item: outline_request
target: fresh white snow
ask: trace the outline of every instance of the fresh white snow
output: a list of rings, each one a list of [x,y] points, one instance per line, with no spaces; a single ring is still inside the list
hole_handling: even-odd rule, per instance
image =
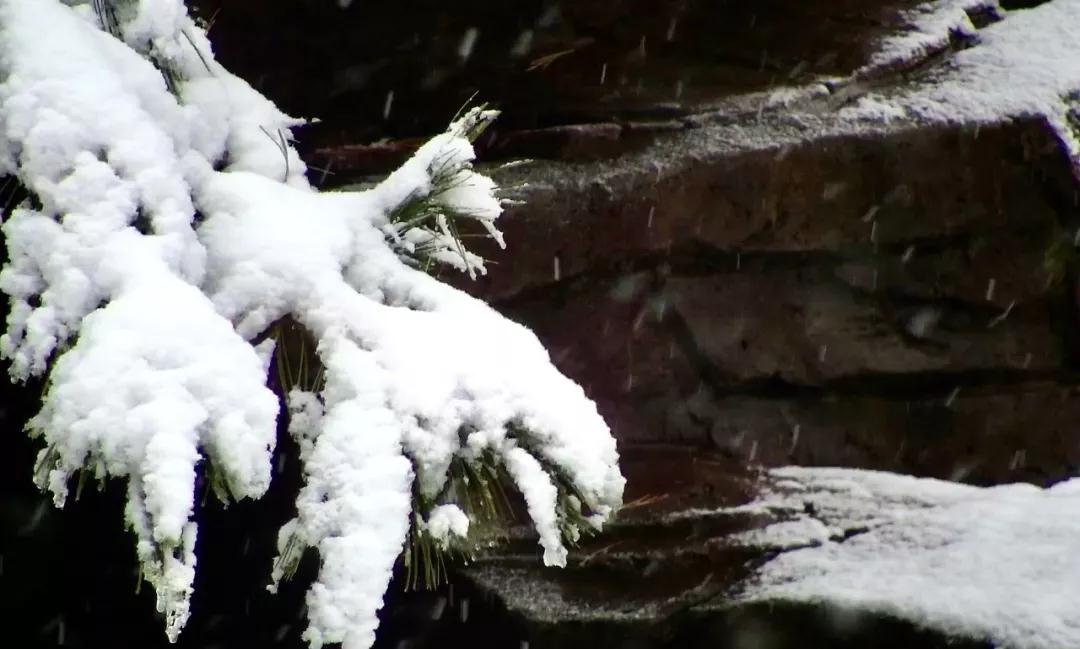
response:
[[[997,3],[982,0],[946,0],[922,4],[908,15],[913,29],[884,41],[866,69],[858,74],[869,74],[875,69],[914,61],[927,52],[945,49],[951,30],[974,38],[974,46],[951,54],[948,59],[909,88],[885,94],[869,93],[842,114],[878,121],[883,114],[894,118],[898,113],[919,119],[943,122],[988,123],[1011,117],[1045,116],[1080,168],[1080,139],[1065,117],[1077,104],[1076,93],[1080,92],[1080,42],[1075,34],[1080,23],[1080,0],[1054,0],[1031,8],[1005,12]],[[976,31],[964,11],[980,7],[999,14],[1002,19]]]
[[[854,469],[783,468],[769,471],[770,490],[749,508],[776,517],[779,522],[734,538],[732,542],[778,550],[779,554],[760,569],[737,598],[742,601],[788,601],[825,604],[890,615],[954,636],[989,640],[999,647],[1015,649],[1057,649],[1080,646],[1080,502],[1080,479],[1068,480],[1045,490],[1024,483],[983,489],[949,482]]]
[[[888,35],[879,43],[867,62],[855,75],[860,76],[869,76],[883,68],[892,68],[899,64],[921,60],[946,49],[953,37],[976,38],[977,31],[968,14],[974,12],[983,12],[1000,17],[1006,13],[997,0],[933,0],[922,3],[903,13],[901,17],[906,26],[900,30]]]
[[[322,568],[308,595],[308,641],[313,647],[338,642],[351,649],[371,646],[381,601],[412,521],[413,482],[427,499],[439,495],[454,457],[476,462],[485,453],[504,463],[526,499],[549,564],[564,564],[563,534],[572,540],[577,531],[561,523],[551,469],[568,479],[596,528],[612,515],[624,489],[614,439],[582,389],[558,373],[534,334],[401,260],[416,251],[474,275],[485,271],[482,259],[462,248],[451,232],[446,212],[473,219],[502,245],[495,221],[502,209],[491,180],[472,171],[470,135],[495,114],[471,109],[380,185],[367,192],[317,193],[308,184],[288,130],[299,123],[214,62],[208,41],[179,0],[114,0],[117,24],[104,31],[88,2],[0,0],[0,170],[17,176],[38,200],[20,205],[3,225],[10,259],[0,274],[0,287],[13,299],[11,316],[0,346],[17,380],[49,373],[49,386],[31,432],[44,438],[38,482],[61,504],[76,470],[128,479],[127,523],[135,532],[144,574],[155,587],[169,638],[175,640],[188,616],[195,567],[193,507],[197,464],[207,460],[235,498],[260,496],[269,484],[278,405],[266,382],[270,348],[251,342],[285,315],[309,328],[326,370],[322,394],[290,393],[290,429],[300,443],[306,483],[297,499],[297,517],[282,530],[285,559],[307,546],[318,550]],[[448,501],[417,518],[438,543],[468,534],[467,513]],[[387,217],[405,201],[428,198],[444,209],[434,222],[407,229]]]

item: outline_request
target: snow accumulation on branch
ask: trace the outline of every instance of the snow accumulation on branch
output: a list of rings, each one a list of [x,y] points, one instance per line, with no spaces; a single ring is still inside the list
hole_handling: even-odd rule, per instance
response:
[[[10,260],[0,273],[0,288],[12,298],[7,330],[0,342],[14,379],[48,376],[43,406],[28,428],[46,443],[38,459],[37,482],[63,504],[73,473],[127,479],[127,523],[135,533],[144,575],[154,585],[170,639],[175,640],[188,617],[195,565],[194,489],[200,461],[231,498],[260,497],[269,485],[279,400],[266,384],[273,343],[254,344],[284,318],[300,323],[315,340],[324,378],[317,392],[296,387],[288,396],[291,431],[300,444],[305,480],[294,519],[282,530],[284,564],[305,546],[318,550],[322,568],[308,595],[308,643],[363,648],[373,643],[377,612],[410,529],[420,529],[442,547],[468,540],[473,512],[450,483],[456,467],[495,463],[517,483],[538,531],[547,564],[565,563],[564,541],[603,524],[620,504],[623,486],[614,439],[582,389],[559,373],[532,333],[415,267],[446,262],[472,274],[484,272],[483,260],[462,247],[455,219],[470,218],[502,243],[494,222],[502,209],[491,180],[472,171],[472,137],[495,117],[493,111],[469,110],[382,183],[367,192],[317,193],[305,181],[305,167],[290,144],[290,128],[299,124],[214,61],[205,33],[188,15],[182,0],[0,0],[0,172],[18,179],[30,195],[2,225]]]
[[[777,551],[777,557],[765,564],[737,598],[742,601],[822,603],[888,615],[954,636],[986,640],[998,647],[1017,649],[1058,649],[1080,645],[1080,479],[1068,480],[1045,490],[1026,484],[981,488],[928,479],[851,469],[784,468],[769,472],[770,491],[749,507],[779,518],[779,522],[743,535],[733,541]]]
[[[948,49],[951,34],[966,38],[972,46],[951,54],[941,65],[928,71],[913,86],[887,94],[871,93],[842,113],[852,117],[876,120],[892,117],[910,117],[926,121],[979,124],[1015,117],[1045,117],[1071,155],[1076,168],[1080,170],[1080,45],[1076,30],[1080,22],[1080,0],[1054,0],[1026,9],[1007,11],[995,0],[940,0],[920,4],[905,16],[911,25],[907,31],[885,39],[867,66],[855,76],[871,76],[875,70],[900,66],[924,59],[927,54]],[[977,11],[1000,19],[978,30],[968,15]]]

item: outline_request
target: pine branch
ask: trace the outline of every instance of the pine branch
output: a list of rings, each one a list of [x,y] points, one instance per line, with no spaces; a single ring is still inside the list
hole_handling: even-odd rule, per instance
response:
[[[473,278],[479,273],[483,273],[485,260],[469,251],[463,240],[474,235],[463,232],[463,223],[470,222],[482,224],[488,236],[502,245],[501,236],[481,209],[471,209],[452,200],[457,190],[467,190],[480,177],[472,171],[471,162],[462,159],[452,147],[456,145],[453,139],[446,140],[447,149],[434,152],[426,170],[431,185],[414,190],[398,205],[387,213],[386,241],[408,265],[429,271],[441,263],[446,263],[466,272]],[[498,116],[498,111],[488,109],[486,103],[466,110],[464,105],[447,130],[448,135],[474,142]]]
[[[538,532],[547,564],[562,565],[581,528],[613,515],[623,492],[614,441],[591,401],[553,367],[534,335],[469,296],[409,268],[449,264],[473,275],[484,272],[484,260],[466,247],[480,229],[503,246],[495,221],[503,209],[494,182],[474,171],[472,143],[498,114],[483,107],[462,108],[452,124],[379,185],[365,192],[318,193],[304,180],[305,167],[291,145],[289,128],[299,123],[212,61],[205,35],[183,11],[181,0],[96,0],[97,27],[61,0],[1,0],[0,69],[5,95],[0,121],[63,124],[66,128],[29,128],[0,139],[0,169],[18,180],[5,196],[7,261],[0,282],[13,304],[0,348],[16,380],[49,377],[40,410],[28,430],[43,441],[34,479],[62,505],[74,477],[76,498],[90,478],[122,477],[127,486],[126,525],[134,532],[141,573],[154,589],[172,641],[187,621],[195,571],[196,508],[211,493],[224,502],[262,496],[270,483],[279,401],[288,404],[289,432],[297,440],[304,483],[296,499],[296,518],[281,529],[273,582],[290,577],[307,547],[320,553],[321,571],[309,590],[309,643],[370,646],[386,581],[398,560],[405,564],[408,587],[431,586],[446,578],[448,566],[502,536],[515,511],[506,493],[516,488]],[[99,27],[126,46],[102,48]],[[78,103],[40,88],[79,90]],[[66,156],[22,156],[23,151],[67,152]],[[166,81],[155,84],[148,60]]]

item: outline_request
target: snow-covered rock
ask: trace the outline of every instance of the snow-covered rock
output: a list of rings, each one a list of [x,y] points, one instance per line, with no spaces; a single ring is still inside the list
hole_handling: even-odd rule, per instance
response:
[[[990,640],[996,646],[1017,649],[1054,649],[1080,645],[1080,610],[1075,605],[1080,577],[1080,480],[1068,480],[1045,490],[1026,484],[981,488],[929,479],[852,469],[783,468],[769,472],[767,493],[742,511],[756,510],[781,519],[768,526],[731,537],[730,542],[778,552],[777,556],[760,567],[735,596],[735,602],[797,602],[831,606],[895,617],[952,637]]]

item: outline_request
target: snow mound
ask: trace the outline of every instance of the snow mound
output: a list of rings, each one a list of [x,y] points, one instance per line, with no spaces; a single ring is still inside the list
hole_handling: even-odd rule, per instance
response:
[[[1080,478],[1042,489],[1024,483],[983,489],[942,481],[853,469],[789,468],[769,471],[770,491],[753,506],[778,516],[779,522],[734,538],[733,542],[776,550],[778,555],[763,566],[738,596],[741,601],[787,601],[830,604],[894,616],[954,636],[988,640],[997,646],[1015,649],[1058,649],[1080,645],[1080,517]]]
[[[870,74],[875,70],[917,62],[929,52],[945,50],[953,33],[969,38],[974,45],[953,53],[937,68],[926,72],[917,84],[897,92],[867,94],[854,105],[840,112],[854,118],[879,119],[884,105],[918,120],[952,123],[989,123],[1012,117],[1045,117],[1069,152],[1076,166],[1080,170],[1080,138],[1076,128],[1080,89],[1080,43],[1075,34],[1080,21],[1080,0],[1054,0],[1031,8],[1006,12],[997,2],[978,0],[944,0],[921,4],[907,15],[912,30],[885,40],[861,74]],[[975,9],[994,13],[1002,19],[976,31],[967,14]]]

